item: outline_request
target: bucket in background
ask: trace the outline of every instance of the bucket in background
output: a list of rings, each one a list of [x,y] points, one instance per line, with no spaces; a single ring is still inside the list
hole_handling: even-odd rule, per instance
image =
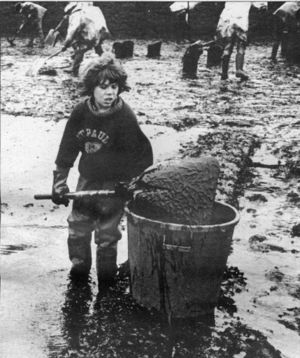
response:
[[[231,249],[232,238],[234,229],[239,220],[239,212],[230,205],[215,201],[214,205],[212,225],[182,225],[162,222],[139,216],[134,210],[134,204],[130,202],[126,209],[128,228],[128,255],[130,267],[131,285],[131,292],[135,300],[144,307],[157,309],[175,317],[181,318],[194,317],[213,313],[217,302],[221,283]]]

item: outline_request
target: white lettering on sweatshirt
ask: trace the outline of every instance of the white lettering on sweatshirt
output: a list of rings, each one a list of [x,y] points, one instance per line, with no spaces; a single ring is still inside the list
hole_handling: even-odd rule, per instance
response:
[[[101,149],[103,145],[108,143],[110,138],[109,137],[106,133],[100,130],[95,129],[85,128],[86,129],[81,129],[77,134],[76,136],[80,141],[84,143],[85,152],[90,154],[95,153]],[[93,138],[101,142],[99,144],[96,140],[92,142],[88,140],[91,138]]]

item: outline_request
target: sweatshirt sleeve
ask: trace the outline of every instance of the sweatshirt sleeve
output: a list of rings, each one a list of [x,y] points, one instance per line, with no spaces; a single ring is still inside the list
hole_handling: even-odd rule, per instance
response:
[[[72,167],[79,153],[80,148],[78,142],[77,138],[76,136],[79,130],[79,127],[82,115],[81,106],[77,105],[74,109],[69,119],[66,124],[62,138],[60,144],[57,156],[55,162],[56,165],[63,168],[68,168]]]
[[[130,179],[140,174],[147,168],[153,164],[153,153],[151,144],[149,140],[143,132],[138,124],[137,119],[135,115],[128,106],[128,112],[121,124],[120,128],[121,132],[119,135],[118,151],[120,156],[121,166],[120,168],[126,176]]]

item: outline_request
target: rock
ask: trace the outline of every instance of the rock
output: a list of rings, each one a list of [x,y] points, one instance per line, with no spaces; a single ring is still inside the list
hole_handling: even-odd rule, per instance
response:
[[[4,202],[5,203],[1,203],[1,213],[5,213],[3,212],[8,209],[8,204]]]
[[[38,74],[43,75],[53,76],[57,76],[57,72],[56,69],[50,66],[45,66],[41,67],[38,71]]]
[[[283,247],[276,245],[272,244],[268,244],[266,245],[269,250],[272,251],[277,251],[283,253],[287,252]]]
[[[266,197],[264,195],[260,194],[254,194],[250,196],[247,196],[247,199],[250,201],[257,201],[266,202],[268,201]]]
[[[263,251],[263,252],[268,250],[268,246],[263,242],[267,240],[266,236],[260,235],[254,235],[250,237],[248,241],[249,241],[249,245],[252,250],[257,251]]]
[[[275,268],[269,271],[265,274],[266,278],[267,278],[272,281],[279,282],[281,282],[283,279],[285,275],[277,268],[275,266]]]
[[[250,213],[256,213],[257,210],[252,208],[249,208],[245,210],[247,211],[245,212]]]
[[[300,198],[299,194],[293,191],[292,191],[288,193],[287,196],[290,202],[294,203],[295,204],[299,203],[300,202]]]
[[[249,242],[250,244],[259,242],[263,242],[267,239],[266,236],[261,235],[257,234],[258,235],[254,235],[249,238]]]
[[[291,232],[292,237],[296,237],[294,236],[300,237],[300,223],[295,225],[292,227],[292,234]]]

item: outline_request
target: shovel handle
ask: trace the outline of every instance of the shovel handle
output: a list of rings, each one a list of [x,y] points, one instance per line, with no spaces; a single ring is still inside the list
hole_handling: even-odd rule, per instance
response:
[[[217,41],[213,40],[203,43],[201,42],[203,41],[199,40],[195,42],[190,45],[191,47],[197,45],[201,45],[203,47],[207,47],[211,45],[217,43],[215,42]]]
[[[59,50],[45,59],[45,62],[52,58],[56,56],[65,50],[61,49]]]
[[[36,194],[35,196],[34,194],[34,199],[39,200],[48,200],[46,199],[50,200],[52,199],[52,195],[50,194]]]
[[[113,190],[89,190],[91,191],[86,191],[70,192],[63,195],[64,198],[71,199],[76,199],[90,197],[112,197],[116,195],[116,192]],[[40,200],[51,200],[52,198],[52,194],[35,194],[33,199]]]
[[[49,56],[45,59],[45,62],[54,57],[65,51],[65,50],[66,49],[62,48],[60,49],[56,52],[53,54]],[[79,41],[75,41],[75,42],[70,45],[71,46],[72,44],[72,46],[77,44],[78,42]]]
[[[69,16],[64,16],[55,28],[54,31],[58,31],[62,25],[66,20],[68,17]]]

